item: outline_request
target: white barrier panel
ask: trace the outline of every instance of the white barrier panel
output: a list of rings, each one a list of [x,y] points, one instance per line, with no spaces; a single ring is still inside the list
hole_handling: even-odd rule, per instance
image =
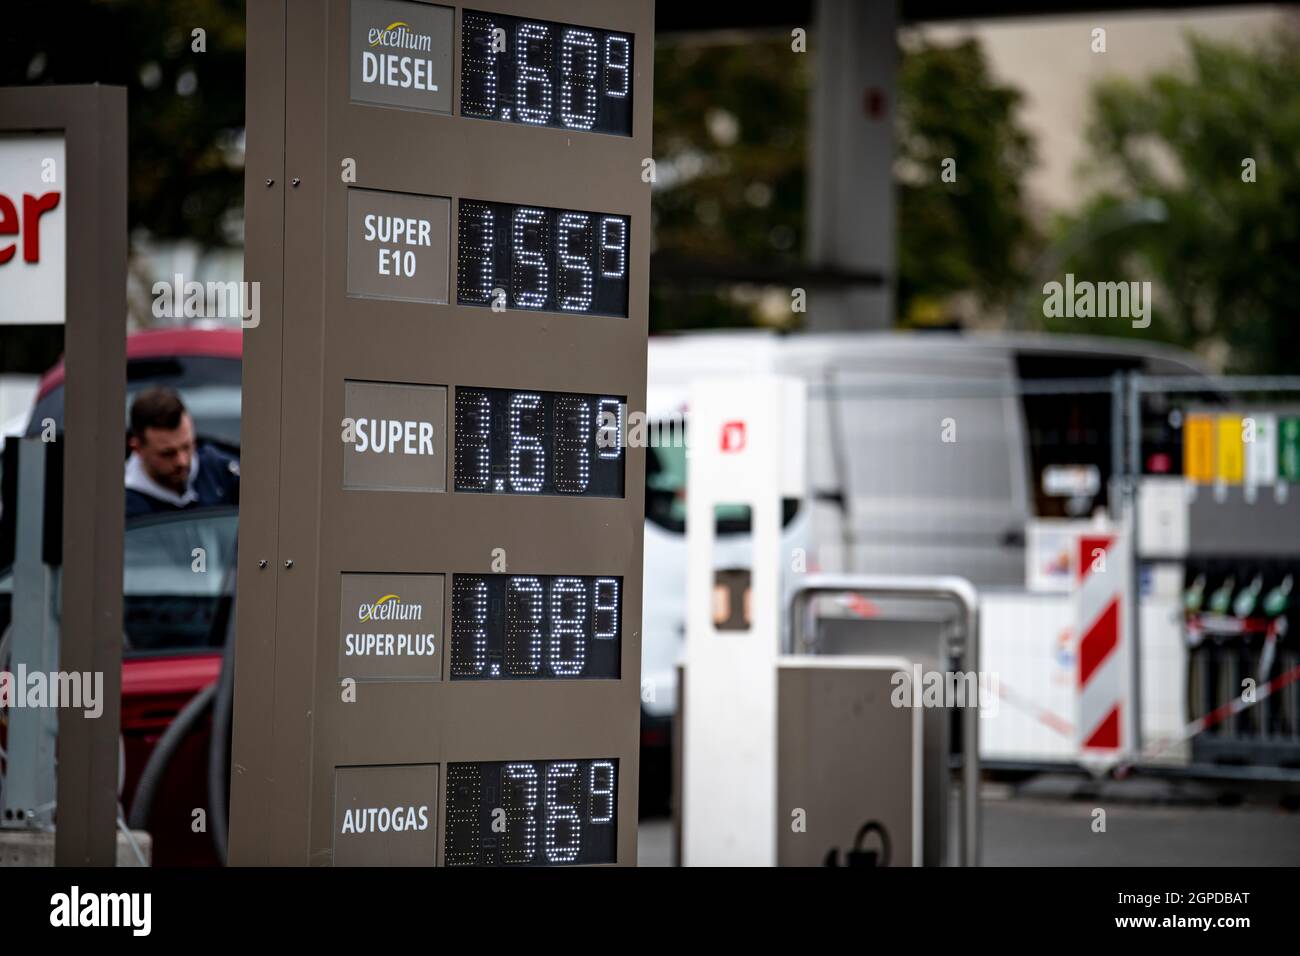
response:
[[[1001,702],[996,714],[981,712],[980,753],[981,761],[1011,761],[1035,763],[1073,763],[1079,757],[1075,733],[1075,654],[1073,602],[1069,594],[1032,594],[989,591],[980,593],[982,670],[996,675]]]
[[[777,670],[781,628],[781,527],[783,490],[789,494],[789,474],[801,474],[802,448],[803,384],[771,375],[693,384],[689,399],[687,619],[683,705],[682,858],[685,865],[775,865]],[[746,603],[747,630],[720,630],[715,627],[715,508],[720,505],[749,507],[752,531],[751,581]]]

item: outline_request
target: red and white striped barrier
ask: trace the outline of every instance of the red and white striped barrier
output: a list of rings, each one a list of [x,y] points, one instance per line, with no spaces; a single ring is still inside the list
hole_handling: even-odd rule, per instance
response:
[[[1131,749],[1132,698],[1129,659],[1129,608],[1131,581],[1126,538],[1122,533],[1083,534],[1078,538],[1076,603],[1079,640],[1077,659],[1077,728],[1081,758],[1119,759]]]

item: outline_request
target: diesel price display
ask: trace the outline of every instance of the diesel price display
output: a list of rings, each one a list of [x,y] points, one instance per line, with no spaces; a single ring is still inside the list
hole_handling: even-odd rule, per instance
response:
[[[467,10],[463,14],[461,64],[461,115],[506,122],[630,136],[632,131],[632,87],[633,37],[627,33]]]

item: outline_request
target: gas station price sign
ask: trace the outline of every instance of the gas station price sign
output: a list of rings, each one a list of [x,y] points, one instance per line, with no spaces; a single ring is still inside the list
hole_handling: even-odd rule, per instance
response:
[[[621,396],[457,387],[455,403],[455,492],[611,497],[624,496],[625,462],[620,431],[626,399]]]
[[[453,584],[451,680],[618,678],[621,647],[621,577],[534,575],[455,575]]]
[[[321,0],[323,16],[301,16],[292,0],[249,3],[245,276],[264,282],[277,308],[244,339],[244,424],[236,665],[232,759],[246,770],[231,781],[230,861],[235,865],[548,866],[636,863],[645,451],[623,439],[629,408],[645,408],[651,187],[641,177],[642,157],[651,156],[654,0],[450,0]]]
[[[614,863],[619,760],[613,759],[454,763],[448,766],[445,859],[447,866],[543,866]],[[493,815],[503,809],[505,829],[499,833],[493,829]]]
[[[458,205],[457,303],[467,305],[492,306],[497,289],[504,290],[508,308],[570,313],[627,317],[630,218],[617,215],[462,199]]]
[[[633,37],[628,33],[465,9],[462,15],[461,46],[461,115],[504,122],[631,136],[632,128]]]

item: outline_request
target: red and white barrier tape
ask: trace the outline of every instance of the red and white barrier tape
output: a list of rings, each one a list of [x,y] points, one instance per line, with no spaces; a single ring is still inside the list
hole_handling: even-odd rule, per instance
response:
[[[1073,724],[1037,703],[1021,696],[1006,685],[1003,681],[998,680],[998,695],[1015,708],[1031,716],[1040,723],[1052,730],[1067,737],[1073,739],[1075,732],[1075,728]]]
[[[1229,717],[1240,713],[1260,702],[1275,692],[1300,679],[1300,664],[1258,687],[1254,700],[1247,701],[1243,697],[1236,697],[1207,714],[1187,724],[1180,735],[1159,740],[1143,754],[1131,760],[1123,762],[1115,768],[1115,776],[1123,778],[1142,759],[1150,759],[1222,722]]]

